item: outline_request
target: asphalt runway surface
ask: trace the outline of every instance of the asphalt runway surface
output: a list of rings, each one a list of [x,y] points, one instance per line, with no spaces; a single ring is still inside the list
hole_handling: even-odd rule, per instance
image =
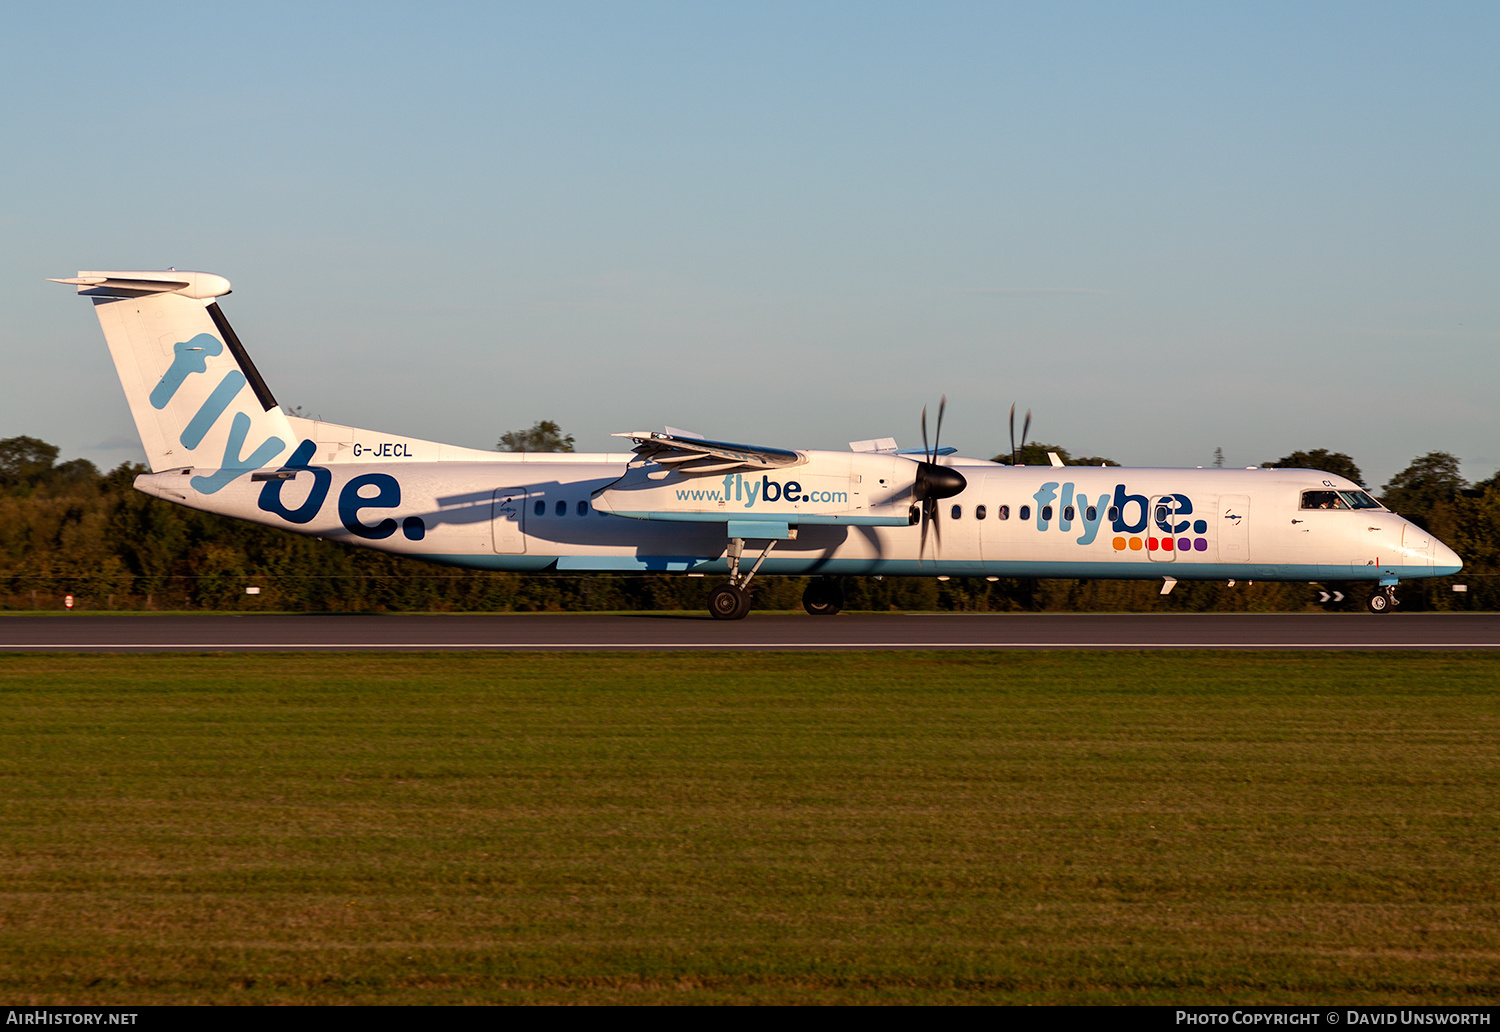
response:
[[[119,615],[74,613],[0,616],[0,652],[553,651],[716,651],[981,649],[1500,650],[1500,614],[1134,614],[843,614],[832,618],[796,614],[753,614],[744,621],[724,622],[692,614],[314,615]]]

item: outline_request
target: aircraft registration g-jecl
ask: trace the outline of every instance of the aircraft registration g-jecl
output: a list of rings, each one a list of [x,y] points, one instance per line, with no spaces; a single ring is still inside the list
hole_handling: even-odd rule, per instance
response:
[[[194,509],[451,566],[500,571],[669,572],[725,578],[709,599],[713,617],[738,620],[749,612],[751,583],[759,573],[812,576],[803,604],[812,615],[834,615],[843,604],[841,577],[863,575],[1154,579],[1168,592],[1178,580],[1370,581],[1372,611],[1389,611],[1399,580],[1456,574],[1463,563],[1451,549],[1344,478],[1317,470],[1018,466],[962,457],[936,444],[919,452],[898,450],[892,438],[853,443],[849,452],[766,447],[714,441],[681,431],[622,433],[634,448],[618,454],[501,453],[466,448],[289,415],[279,406],[216,302],[232,288],[221,275],[171,270],[81,272],[66,282],[93,302],[151,466],[133,485],[146,494]]]

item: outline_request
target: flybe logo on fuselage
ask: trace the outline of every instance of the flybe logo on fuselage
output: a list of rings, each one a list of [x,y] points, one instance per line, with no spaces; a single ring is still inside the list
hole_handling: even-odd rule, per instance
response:
[[[1033,496],[1036,502],[1034,517],[1037,531],[1049,531],[1055,526],[1061,532],[1072,533],[1076,522],[1083,530],[1075,542],[1080,545],[1092,545],[1106,520],[1115,535],[1111,543],[1116,551],[1147,549],[1151,550],[1206,551],[1208,524],[1203,518],[1193,519],[1193,503],[1187,495],[1174,492],[1150,496],[1130,493],[1125,484],[1118,484],[1112,493],[1101,493],[1093,497],[1077,492],[1075,483],[1046,482]]]
[[[400,508],[402,495],[400,481],[387,473],[365,473],[350,478],[338,493],[337,510],[342,525],[350,534],[368,541],[384,540],[394,535],[399,527],[404,537],[412,541],[422,541],[426,534],[425,520],[418,516],[407,516],[399,523],[389,516],[374,523],[366,523],[362,516],[364,510],[389,510]],[[307,525],[319,514],[330,492],[333,476],[328,468],[309,464],[317,449],[313,441],[304,439],[280,472],[297,476],[304,472],[311,475],[311,487],[300,505],[289,506],[281,495],[286,479],[274,476],[266,481],[257,500],[258,508],[294,524]]]

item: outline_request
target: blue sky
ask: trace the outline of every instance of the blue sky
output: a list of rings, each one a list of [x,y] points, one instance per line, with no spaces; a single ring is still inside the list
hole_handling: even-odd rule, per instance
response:
[[[983,457],[1004,449],[1009,404],[1035,410],[1035,435],[1077,451],[1147,465],[1253,464],[1316,446],[1349,452],[1377,486],[1421,452],[1451,450],[1475,479],[1500,469],[1500,6],[1473,4],[839,4],[803,3],[133,5],[128,15],[45,5],[10,11],[0,46],[1,355],[0,436],[35,435],[107,467],[142,454],[89,305],[43,279],[84,269],[193,268],[227,275],[237,288],[223,306],[280,400],[336,421],[480,447],[541,418],[559,421],[585,451],[614,448],[609,432],[681,425],[720,439],[820,448],[883,435],[916,444],[921,406],[949,396],[945,442]]]

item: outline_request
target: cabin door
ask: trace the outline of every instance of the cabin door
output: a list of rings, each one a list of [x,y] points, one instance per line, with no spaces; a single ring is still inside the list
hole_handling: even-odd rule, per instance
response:
[[[1250,561],[1248,543],[1250,500],[1248,496],[1238,495],[1227,495],[1218,497],[1218,513],[1216,533],[1220,563],[1246,563]]]
[[[528,492],[526,488],[501,488],[494,491],[492,506],[492,527],[494,552],[501,554],[521,554],[526,551],[524,529],[524,510]]]

